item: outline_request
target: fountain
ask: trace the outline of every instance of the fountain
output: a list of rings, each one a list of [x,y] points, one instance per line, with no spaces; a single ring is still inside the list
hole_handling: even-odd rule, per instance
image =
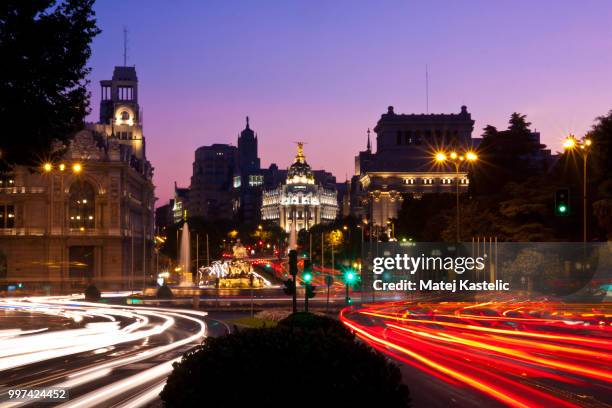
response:
[[[297,250],[297,235],[296,226],[295,222],[292,222],[289,237],[289,243],[288,250]]]
[[[179,286],[191,286],[193,283],[193,279],[190,271],[191,267],[190,240],[190,234],[187,221],[185,221],[182,230],[181,234],[180,249],[179,260],[180,270],[179,275],[180,273]]]

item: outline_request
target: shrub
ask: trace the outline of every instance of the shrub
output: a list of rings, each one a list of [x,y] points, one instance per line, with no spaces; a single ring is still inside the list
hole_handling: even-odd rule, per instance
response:
[[[286,319],[276,328],[243,330],[218,338],[207,338],[203,344],[185,355],[180,363],[176,363],[161,394],[162,399],[167,407],[199,407],[205,404],[209,406],[263,406],[267,407],[340,406],[409,407],[409,389],[402,383],[400,370],[382,355],[363,343],[356,342],[352,334],[342,327],[331,323],[332,319],[303,314],[297,314]],[[312,322],[319,322],[322,327],[318,327]]]
[[[160,286],[157,291],[156,297],[160,299],[168,299],[173,298],[173,293],[169,286],[168,287],[165,283],[164,285]]]
[[[320,331],[326,334],[331,334],[343,337],[351,340],[355,339],[353,335],[339,320],[328,317],[305,312],[298,312],[290,315],[286,318],[279,321],[278,327],[281,328],[304,331]]]
[[[84,292],[85,299],[89,301],[96,301],[100,300],[101,296],[101,293],[97,287],[93,284],[89,284],[86,288]]]

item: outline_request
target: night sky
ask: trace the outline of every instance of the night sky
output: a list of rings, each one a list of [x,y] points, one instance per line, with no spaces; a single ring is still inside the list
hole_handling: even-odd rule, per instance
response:
[[[188,186],[195,147],[215,143],[235,143],[247,115],[259,136],[259,151],[264,167],[275,161],[281,168],[289,165],[295,153],[294,141],[305,141],[306,158],[314,168],[325,168],[341,180],[354,172],[354,155],[365,148],[367,127],[372,127],[390,104],[400,113],[420,113],[425,111],[425,65],[429,67],[429,111],[433,113],[456,113],[464,103],[476,121],[474,136],[488,123],[504,129],[512,111],[524,112],[554,152],[561,148],[560,139],[570,132],[580,135],[592,125],[594,118],[612,109],[612,5],[610,1],[339,1],[136,1],[103,0],[95,6],[101,34],[94,40],[91,63],[92,120],[98,120],[99,80],[111,78],[113,67],[123,63],[123,26],[129,30],[128,64],[137,66],[148,156],[155,169],[156,194],[161,206],[172,196],[173,182]]]

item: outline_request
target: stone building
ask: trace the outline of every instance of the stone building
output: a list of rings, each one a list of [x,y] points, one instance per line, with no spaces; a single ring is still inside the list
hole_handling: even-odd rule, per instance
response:
[[[307,230],[314,225],[321,223],[329,223],[336,219],[338,212],[337,194],[335,188],[329,188],[317,183],[314,175],[303,154],[303,144],[298,142],[298,151],[294,162],[288,169],[285,183],[273,189],[268,189],[263,192],[261,215],[262,221],[271,221],[276,223],[287,232],[290,232],[294,224],[296,232],[302,229]]]
[[[88,282],[94,282],[100,289],[139,289],[152,272],[151,268],[153,233],[154,189],[152,182],[153,170],[145,155],[145,144],[137,97],[137,79],[134,67],[116,67],[112,80],[102,81],[102,100],[100,106],[100,121],[77,133],[67,146],[56,146],[62,153],[55,162],[41,163],[39,168],[16,167],[3,176],[3,182],[0,186],[0,210],[4,215],[0,224],[0,272],[10,286],[14,283],[22,283],[26,289],[37,290],[56,293],[82,289]]]
[[[474,122],[466,107],[462,106],[459,114],[397,114],[391,105],[387,112],[381,116],[374,130],[376,134],[376,152],[372,151],[369,129],[366,150],[360,152],[355,158],[355,173],[351,181],[351,211],[356,215],[369,220],[376,226],[385,227],[389,220],[396,218],[401,207],[404,195],[409,194],[418,198],[423,194],[455,191],[457,176],[461,192],[467,191],[468,183],[467,169],[463,168],[457,175],[454,166],[436,164],[433,159],[436,151],[443,150],[466,151],[472,147],[472,134]]]

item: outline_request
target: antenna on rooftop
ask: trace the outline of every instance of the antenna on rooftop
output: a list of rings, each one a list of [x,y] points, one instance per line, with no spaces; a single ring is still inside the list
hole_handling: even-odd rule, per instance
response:
[[[127,29],[124,25],[123,32],[123,66],[127,66],[127,50],[128,44]]]

